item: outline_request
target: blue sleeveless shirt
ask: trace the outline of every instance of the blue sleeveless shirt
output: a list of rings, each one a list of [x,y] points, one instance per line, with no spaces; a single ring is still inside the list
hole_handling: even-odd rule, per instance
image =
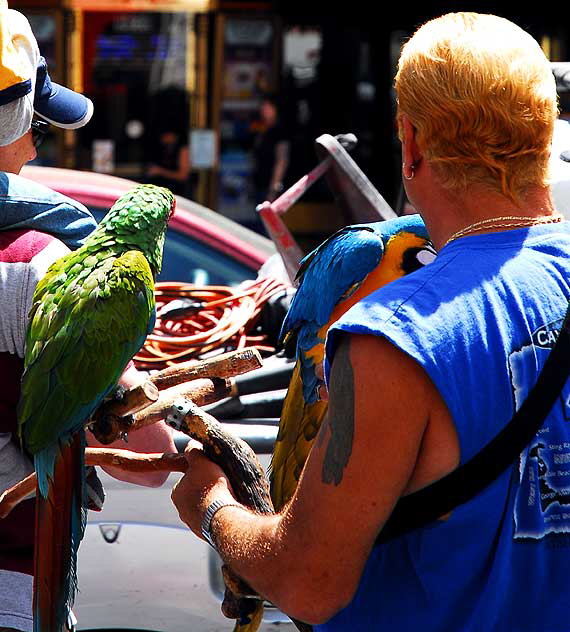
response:
[[[373,548],[352,602],[318,630],[327,631],[378,632],[568,632],[570,628],[570,387],[568,383],[539,433],[513,466],[471,501],[455,509],[447,521],[439,521]],[[532,387],[561,326],[570,295],[570,222],[461,238],[444,247],[432,264],[384,287],[356,304],[329,331],[325,369],[327,375],[340,331],[383,336],[417,361],[430,377],[446,403],[458,432],[462,463],[471,458],[504,427]]]

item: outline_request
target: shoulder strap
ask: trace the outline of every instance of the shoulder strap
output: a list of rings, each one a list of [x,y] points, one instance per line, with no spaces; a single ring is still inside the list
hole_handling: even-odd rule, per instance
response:
[[[540,429],[562,390],[570,373],[570,309],[569,305],[557,339],[534,386],[523,403],[500,433],[472,458],[438,481],[400,499],[390,517],[377,538],[376,545],[428,524],[476,496],[508,469]]]

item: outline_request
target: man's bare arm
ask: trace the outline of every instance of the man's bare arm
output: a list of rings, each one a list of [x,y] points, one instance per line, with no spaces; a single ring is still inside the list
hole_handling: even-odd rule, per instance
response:
[[[240,508],[228,507],[219,510],[213,521],[214,536],[223,559],[259,592],[293,617],[312,623],[324,622],[350,601],[357,587],[364,566],[376,537],[400,496],[408,490],[414,478],[432,407],[441,404],[441,399],[419,365],[381,338],[357,335],[344,337],[335,355],[330,380],[329,415],[310,454],[296,493],[280,515],[260,516]],[[189,453],[190,468],[173,493],[173,499],[183,520],[198,534],[204,509],[215,499],[232,500],[231,489],[222,471],[195,450]]]

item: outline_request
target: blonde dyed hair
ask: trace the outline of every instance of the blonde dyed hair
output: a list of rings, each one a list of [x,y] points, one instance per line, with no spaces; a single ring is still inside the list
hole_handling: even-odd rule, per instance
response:
[[[469,183],[480,182],[516,200],[530,186],[548,186],[548,162],[554,124],[557,114],[557,99],[555,82],[549,62],[537,42],[526,32],[508,20],[492,15],[472,13],[451,13],[424,24],[402,48],[395,84],[398,101],[398,122],[405,113],[415,128],[418,145],[433,166],[443,185],[450,189],[465,188]]]

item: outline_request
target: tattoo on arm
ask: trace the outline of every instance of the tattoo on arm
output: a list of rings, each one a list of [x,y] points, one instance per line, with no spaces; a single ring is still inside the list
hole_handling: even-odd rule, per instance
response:
[[[325,454],[322,470],[322,481],[327,484],[339,485],[343,477],[343,472],[347,465],[352,451],[354,432],[354,382],[353,371],[350,361],[350,342],[346,338],[340,344],[335,354],[331,370],[328,417],[326,426],[330,429],[330,435]]]

